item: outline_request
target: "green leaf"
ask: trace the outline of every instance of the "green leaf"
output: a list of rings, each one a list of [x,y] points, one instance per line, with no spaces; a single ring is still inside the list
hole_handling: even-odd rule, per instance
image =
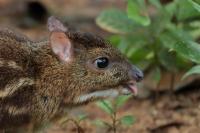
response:
[[[162,34],[159,36],[160,41],[161,41],[163,46],[169,49],[173,49],[173,46],[176,42],[177,44],[177,39],[173,36],[171,32],[166,32]]]
[[[187,0],[178,0],[178,11],[176,12],[178,20],[184,20],[200,16],[200,15],[196,8],[197,8],[195,3],[195,9],[194,7],[194,3]]]
[[[157,83],[155,84],[159,83],[160,79],[161,81],[161,71],[159,67],[155,67],[152,71],[151,73],[152,79]]]
[[[177,29],[170,29],[170,31],[165,34],[162,34],[160,37],[161,40],[165,47],[169,48],[170,49],[174,50],[179,54],[185,58],[197,63],[200,63],[200,45],[192,40],[192,39],[188,33],[184,31]]]
[[[82,121],[88,118],[88,115],[84,114],[82,114],[78,116],[78,121]]]
[[[143,44],[147,42],[146,41],[144,35],[139,33],[135,33],[137,34],[132,34],[124,36],[121,36],[121,40],[119,44],[118,45],[118,50],[119,48],[121,52],[128,57],[131,57],[134,52],[143,47],[144,47],[145,44]]]
[[[120,118],[120,120],[122,124],[127,126],[131,126],[135,121],[134,117],[130,115],[126,115],[128,116],[122,116],[124,117]]]
[[[174,26],[170,27],[166,30],[166,31],[159,35],[159,38],[163,45],[164,46],[169,49],[172,50],[173,50],[175,44],[179,42],[184,41],[192,40],[192,39],[189,34],[184,31],[183,31],[179,29]]]
[[[113,108],[111,102],[107,100],[103,100],[99,101],[95,104],[102,109],[104,111],[109,114],[112,114],[113,112]]]
[[[129,19],[126,13],[120,10],[116,9],[109,9],[104,11],[97,17],[96,21],[97,25],[101,27],[101,28],[106,30],[110,32],[117,33],[123,33],[121,34],[129,33],[134,31],[135,33],[135,31],[138,27],[138,25],[136,23]]]
[[[151,22],[147,12],[146,10],[147,8],[145,6],[145,2],[143,0],[137,1],[139,0],[128,0],[127,13],[129,18],[140,24],[144,26],[146,26],[150,25]]]
[[[127,100],[132,96],[130,95],[126,95],[128,96],[125,95],[123,96],[119,96],[117,97],[115,102],[116,106],[116,108],[119,108],[124,105]]]
[[[192,0],[188,0],[197,11],[200,12],[200,5],[196,2],[195,2]]]
[[[146,44],[143,45],[142,43],[141,45],[137,45],[135,46],[129,47],[127,53],[126,54],[128,58],[132,58],[133,56],[134,60],[134,64],[135,63],[141,60],[144,60],[146,56],[148,53],[146,53],[147,51],[150,52],[148,50],[144,50],[144,45]],[[139,60],[137,58],[138,55],[139,57],[140,58]]]
[[[184,75],[182,79],[184,79],[189,76],[195,74],[200,74],[200,65],[198,65],[193,67],[185,74]]]
[[[129,44],[128,44],[126,39],[121,39],[120,43],[118,45],[118,49],[124,54],[126,54],[129,47]]]
[[[177,2],[171,2],[166,5],[164,6],[166,7],[164,7],[167,12],[170,16],[170,18],[173,17],[174,13],[175,14],[177,10]],[[162,10],[163,10],[163,9],[162,8]]]
[[[200,36],[200,24],[199,20],[194,21],[190,22],[188,27],[190,28],[189,31],[190,29],[190,33],[192,37],[196,40],[198,40],[198,39]]]
[[[109,42],[113,45],[117,47],[121,40],[120,36],[118,35],[113,35],[109,37],[108,38]]]
[[[141,31],[143,32],[141,33],[137,32],[136,34],[130,34],[125,36],[121,36],[121,40],[118,46],[118,50],[119,48],[121,52],[128,57],[131,58],[132,55],[133,57],[133,55],[137,50],[142,51],[140,50],[144,48],[142,47],[146,47],[143,45],[146,45],[146,37],[143,33],[144,32],[146,31]]]
[[[199,63],[200,63],[200,45],[198,43],[191,41],[181,41],[183,42],[179,42],[175,44],[173,49],[183,56],[184,57],[194,62]]]
[[[177,71],[177,67],[176,62],[177,64],[176,59],[176,53],[174,52],[169,52],[168,49],[164,48],[162,48],[158,53],[159,57],[158,55],[159,62],[163,65],[162,66],[168,70],[169,71],[175,72]]]
[[[184,36],[178,37],[172,33],[170,32],[165,32],[167,33],[163,33],[159,36],[159,40],[161,45],[165,47],[159,51],[159,60],[162,65],[170,71],[174,72],[178,70],[186,70],[191,67],[190,65],[190,61],[182,56],[179,52],[177,52],[175,53],[174,49],[174,45],[178,42],[182,40],[184,38],[186,38],[186,40],[192,40]],[[182,38],[181,40],[179,39]]]
[[[106,127],[104,126],[110,127],[112,126],[108,123],[104,121],[98,119],[92,122],[94,123],[94,124],[100,127]]]
[[[155,55],[153,51],[152,51],[148,53],[145,58],[149,60],[154,58]]]
[[[159,0],[149,0],[149,2],[153,5],[158,8],[162,8],[162,6]]]

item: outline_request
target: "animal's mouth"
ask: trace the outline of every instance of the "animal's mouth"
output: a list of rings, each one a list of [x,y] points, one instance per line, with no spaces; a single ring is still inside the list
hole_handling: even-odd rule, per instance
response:
[[[136,85],[136,81],[132,80],[133,81],[130,81],[122,85],[124,88],[122,88],[122,94],[130,94],[137,95],[138,93],[138,89]]]
[[[119,95],[126,95],[131,94],[136,95],[138,94],[138,90],[136,84],[138,82],[142,80],[143,78],[143,74],[140,70],[135,67],[134,68],[134,69],[129,72],[131,73],[128,73],[131,78],[130,77],[128,81],[123,81],[120,83],[114,86],[109,86],[101,88],[95,89],[96,88],[91,88],[89,91],[84,94],[80,95],[79,97],[75,99],[75,102],[80,104],[81,103],[85,103],[87,102],[96,100],[109,97],[115,97]]]
[[[128,95],[130,94],[137,95],[138,91],[136,84],[136,81],[132,80],[132,81],[127,82],[119,85],[115,87],[107,88],[103,90],[94,90],[84,94],[80,96],[76,99],[75,100],[75,101],[77,104],[86,103],[90,101],[93,101],[99,99],[110,97],[115,97],[119,95]]]

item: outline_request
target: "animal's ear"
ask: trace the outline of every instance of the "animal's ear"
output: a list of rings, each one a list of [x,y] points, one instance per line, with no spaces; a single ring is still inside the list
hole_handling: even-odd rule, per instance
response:
[[[48,20],[48,30],[51,32],[50,37],[50,45],[52,49],[53,52],[58,56],[61,61],[66,62],[70,62],[72,60],[73,56],[73,46],[69,38],[65,33],[66,31],[67,33],[67,29],[59,20],[52,16]]]

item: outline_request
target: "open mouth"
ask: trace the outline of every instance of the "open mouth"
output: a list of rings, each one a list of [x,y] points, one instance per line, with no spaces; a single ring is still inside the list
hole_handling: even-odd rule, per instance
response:
[[[131,81],[125,84],[123,84],[124,89],[123,87],[122,92],[124,94],[130,94],[130,93],[134,95],[137,95],[138,93],[138,89],[136,85],[136,82],[135,81]]]
[[[89,92],[80,96],[76,99],[75,98],[75,102],[78,104],[83,103],[90,101],[94,101],[92,100],[98,99],[110,97],[115,97],[119,95],[128,95],[130,94],[137,95],[138,91],[136,84],[136,81],[132,80],[128,82],[118,86],[117,88],[109,88],[102,90],[97,90]]]

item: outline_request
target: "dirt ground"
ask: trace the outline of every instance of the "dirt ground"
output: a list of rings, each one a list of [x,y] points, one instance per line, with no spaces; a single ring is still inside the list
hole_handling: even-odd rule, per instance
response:
[[[200,87],[197,85],[190,85],[183,91],[179,91],[173,92],[168,89],[158,91],[154,88],[150,91],[144,91],[149,93],[141,98],[135,97],[129,100],[127,104],[119,111],[118,116],[119,117],[125,114],[132,114],[136,119],[135,123],[130,127],[123,127],[118,129],[118,133],[200,133]],[[51,0],[42,0],[37,2],[43,6],[39,11],[36,3],[36,8],[32,1],[23,0],[19,1],[7,0],[0,0],[0,25],[4,27],[10,27],[19,31],[25,34],[33,40],[39,41],[38,40],[46,38],[48,34],[45,24],[47,17],[52,14],[61,17],[66,24],[75,29],[87,32],[92,32],[105,37],[109,35],[109,33],[105,32],[95,25],[95,17],[104,9],[112,7],[124,8],[125,4],[124,0],[59,0],[53,3]],[[81,125],[86,133],[104,133],[106,128],[97,127],[92,121],[98,118],[105,120],[109,120],[109,117],[96,106],[95,103],[91,103],[86,106],[80,107],[71,111],[72,116],[82,113],[88,114],[88,119],[84,121]],[[45,132],[49,133],[77,133],[74,123],[68,123],[66,126],[54,125]],[[151,86],[152,81],[149,81],[145,83]],[[164,79],[167,85],[168,84],[168,79]],[[143,86],[143,90],[148,88],[146,87]]]
[[[124,108],[119,111],[118,117],[125,114],[130,114],[136,116],[136,121],[134,125],[128,128],[123,127],[117,131],[120,133],[199,133],[200,125],[200,110],[199,112],[200,106],[199,102],[200,100],[200,90],[195,90],[190,93],[186,92],[170,95],[170,93],[159,94],[161,95],[155,100],[152,96],[152,98],[142,99],[132,99],[126,104]],[[98,118],[106,120],[109,120],[108,116],[96,107],[95,104],[90,104],[84,107],[80,108],[79,107],[79,111],[89,114],[89,120],[84,121],[81,125],[84,129],[86,133],[101,133],[104,131],[103,128],[97,127],[93,124],[92,125],[92,120]],[[76,133],[76,127],[72,124],[68,124],[66,128],[53,127],[48,133],[52,133],[59,130],[59,133]]]

